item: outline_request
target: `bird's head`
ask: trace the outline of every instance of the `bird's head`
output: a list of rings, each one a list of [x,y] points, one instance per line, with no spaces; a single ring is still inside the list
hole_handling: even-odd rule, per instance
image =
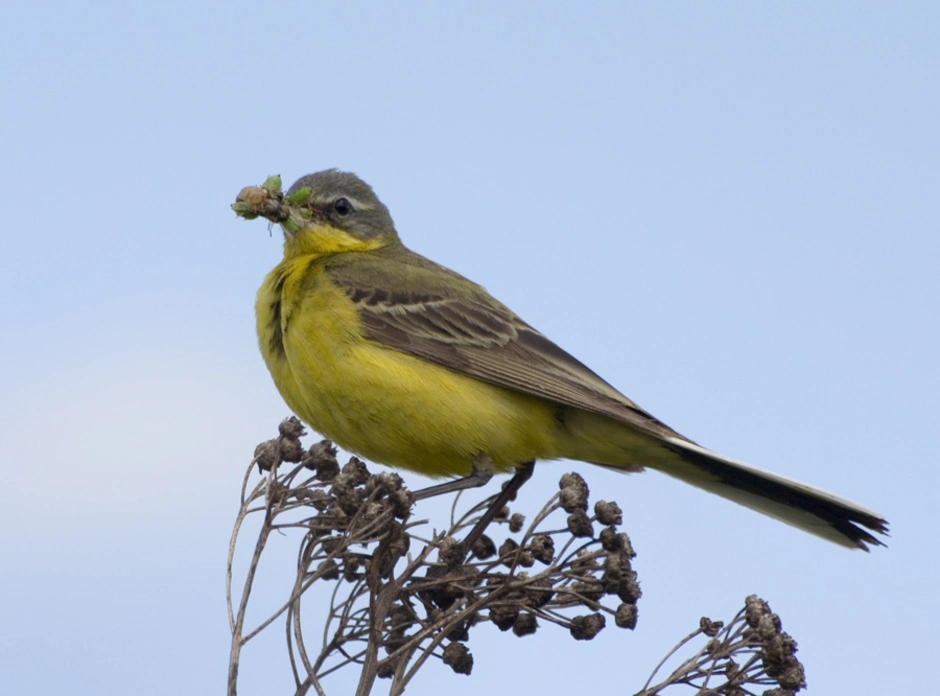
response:
[[[320,254],[377,249],[399,241],[389,210],[377,197],[370,186],[352,173],[331,169],[305,176],[296,181],[286,193],[286,199],[298,201],[303,214],[299,227],[292,231],[285,225],[285,257],[314,253]]]

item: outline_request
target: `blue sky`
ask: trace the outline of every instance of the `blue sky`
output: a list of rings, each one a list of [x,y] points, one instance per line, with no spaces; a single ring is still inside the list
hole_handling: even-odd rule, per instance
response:
[[[654,473],[628,478],[570,462],[543,464],[523,494],[531,505],[548,498],[564,470],[578,469],[597,495],[622,505],[644,593],[636,632],[607,631],[587,645],[546,630],[523,640],[481,627],[471,643],[477,666],[469,679],[431,663],[408,693],[486,694],[522,678],[531,693],[566,693],[575,686],[634,693],[660,657],[704,615],[729,619],[751,592],[766,598],[798,641],[812,693],[917,692],[937,653],[937,535],[940,251],[940,8],[934,3],[587,3],[341,5],[36,3],[4,10],[0,188],[4,193],[0,421],[8,492],[0,516],[0,692],[19,693],[215,693],[224,688],[229,640],[223,590],[225,555],[245,465],[288,412],[266,374],[254,338],[253,293],[280,255],[279,235],[235,218],[229,207],[239,189],[279,172],[286,182],[329,166],[354,171],[375,186],[408,246],[474,279],[652,413],[704,446],[854,498],[889,517],[889,549],[853,554]],[[245,651],[241,694],[288,692],[291,685],[278,637]]]

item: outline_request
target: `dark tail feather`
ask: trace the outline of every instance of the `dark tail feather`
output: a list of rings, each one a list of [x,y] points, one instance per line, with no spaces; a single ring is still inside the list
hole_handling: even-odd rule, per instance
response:
[[[665,446],[689,466],[655,467],[665,473],[845,547],[869,550],[869,546],[885,546],[883,542],[870,532],[887,535],[888,523],[881,515],[853,502],[828,492],[723,456],[681,439],[669,437],[664,440]]]

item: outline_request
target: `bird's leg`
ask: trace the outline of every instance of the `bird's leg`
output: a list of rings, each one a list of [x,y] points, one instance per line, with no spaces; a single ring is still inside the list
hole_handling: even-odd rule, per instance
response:
[[[481,537],[488,526],[503,509],[507,503],[515,499],[517,493],[533,474],[535,461],[531,461],[523,464],[517,469],[516,473],[507,483],[499,495],[461,543],[465,553],[470,551],[474,543]]]
[[[488,455],[482,454],[473,459],[471,474],[465,477],[444,483],[428,487],[413,493],[414,499],[419,500],[472,488],[482,487],[488,483],[496,472],[491,459]]]

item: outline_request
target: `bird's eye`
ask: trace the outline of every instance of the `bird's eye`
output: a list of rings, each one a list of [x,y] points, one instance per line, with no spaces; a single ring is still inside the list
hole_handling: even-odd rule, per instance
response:
[[[339,215],[344,216],[351,212],[352,208],[348,200],[344,197],[340,197],[333,201],[333,208]]]

